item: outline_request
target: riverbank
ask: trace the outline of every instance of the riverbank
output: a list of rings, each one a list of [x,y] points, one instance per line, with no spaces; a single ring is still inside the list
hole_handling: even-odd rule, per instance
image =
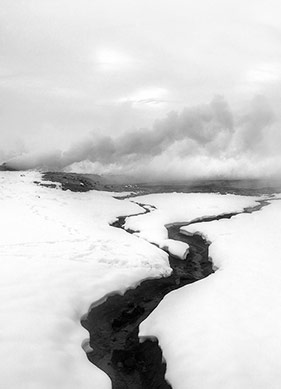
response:
[[[166,388],[171,388],[165,380],[165,367],[161,350],[156,339],[140,343],[138,336],[138,326],[157,306],[166,294],[183,286],[208,276],[213,272],[211,263],[208,257],[208,244],[198,236],[190,237],[182,236],[181,240],[190,245],[190,253],[185,261],[169,256],[169,261],[173,272],[171,276],[159,279],[147,280],[135,288],[128,290],[123,296],[117,295],[109,296],[104,303],[91,309],[87,317],[82,320],[83,326],[90,332],[90,344],[93,350],[88,353],[89,360],[107,373],[111,377],[113,389]],[[123,218],[122,218],[113,226],[123,228]],[[169,231],[171,237],[175,238],[175,231],[171,227]]]
[[[109,296],[105,302],[90,310],[89,314],[81,322],[89,332],[91,349],[88,350],[88,357],[94,364],[102,369],[110,376],[115,389],[132,388],[170,388],[169,384],[164,380],[165,370],[165,364],[162,364],[162,352],[156,339],[153,341],[147,340],[143,343],[139,343],[138,334],[138,326],[155,308],[166,294],[181,287],[210,275],[213,271],[208,254],[208,243],[198,235],[185,236],[180,233],[180,227],[190,223],[184,222],[169,224],[168,229],[169,238],[188,242],[191,248],[187,261],[176,260],[170,255],[169,259],[173,272],[171,276],[163,279],[149,280],[143,282],[137,287],[126,292],[124,296],[117,295]],[[230,219],[238,212],[231,212],[211,217],[201,217],[200,222],[211,222],[215,220]],[[237,213],[246,213],[255,212],[267,204],[266,200],[255,205]],[[114,223],[114,227],[123,227],[126,221],[126,217],[121,217]],[[144,207],[145,214],[150,211],[151,205]],[[129,229],[130,234],[135,230]]]

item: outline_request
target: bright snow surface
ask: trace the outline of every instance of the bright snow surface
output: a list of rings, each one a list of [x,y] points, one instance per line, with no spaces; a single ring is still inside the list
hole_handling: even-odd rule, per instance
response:
[[[135,233],[142,238],[158,245],[163,245],[163,241],[169,237],[165,225],[177,222],[189,222],[192,220],[201,218],[205,216],[217,216],[215,215],[231,212],[241,212],[245,207],[257,205],[254,198],[231,195],[232,194],[222,195],[211,193],[167,193],[165,194],[153,194],[134,198],[134,201],[142,203],[154,205],[157,209],[149,214],[128,218],[126,221],[125,227],[132,230],[139,231]]]
[[[170,274],[166,253],[145,241],[109,225],[117,216],[142,212],[141,208],[128,200],[115,200],[110,193],[93,191],[85,193],[76,193],[37,186],[33,181],[41,179],[38,173],[0,173],[0,270],[1,360],[0,371],[1,387],[11,389],[66,389],[111,388],[111,383],[107,376],[88,361],[80,345],[89,334],[80,326],[80,318],[93,303],[113,291],[122,292],[145,278]],[[213,241],[212,256],[221,269],[213,276],[168,295],[151,317],[141,327],[142,335],[157,335],[168,363],[167,376],[174,388],[276,388],[264,384],[269,377],[280,380],[281,339],[279,339],[281,299],[278,256],[268,255],[269,245],[271,252],[280,252],[280,244],[276,238],[280,221],[280,204],[276,203],[262,212],[229,220],[222,229],[208,225],[209,231],[202,230]],[[141,197],[139,202],[155,204],[160,209],[131,220],[148,239],[152,226],[156,235],[166,239],[164,224],[232,211],[238,211],[254,202],[252,198],[206,194],[166,194]],[[252,381],[247,378],[254,372],[258,378]]]
[[[184,260],[185,260],[189,252],[189,245],[183,242],[174,240],[172,239],[165,239],[167,240],[163,240],[159,247],[164,250],[168,252],[171,255],[179,259]]]
[[[170,274],[166,253],[144,241],[108,224],[120,215],[142,212],[141,208],[128,200],[122,201],[114,199],[110,193],[100,192],[77,193],[41,187],[32,182],[40,179],[40,175],[33,173],[0,173],[0,297],[1,301],[0,310],[1,319],[0,330],[0,388],[11,389],[55,389],[59,388],[100,389],[111,387],[111,382],[107,376],[88,361],[81,344],[89,333],[80,326],[80,317],[87,312],[90,305],[110,292],[117,290],[122,291],[148,277],[158,277],[162,274]]]
[[[219,269],[212,275],[205,279],[168,294],[155,311],[140,326],[140,336],[158,336],[167,364],[166,376],[175,389],[280,389],[281,385],[281,243],[280,235],[281,217],[281,201],[273,200],[270,205],[255,213],[239,215],[229,219],[195,224],[182,228],[192,233],[199,232],[211,242],[210,253],[214,263]]]

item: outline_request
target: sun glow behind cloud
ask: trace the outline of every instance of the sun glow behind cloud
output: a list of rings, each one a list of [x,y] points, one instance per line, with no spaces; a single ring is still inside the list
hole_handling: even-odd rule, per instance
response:
[[[276,64],[265,63],[257,66],[249,71],[247,76],[249,84],[250,83],[256,85],[258,85],[270,83],[277,82],[281,80],[281,73],[280,68],[281,67]]]
[[[48,148],[64,150],[83,139],[92,131],[110,138],[120,138],[120,147],[127,140],[121,136],[131,131],[139,133],[137,139],[130,138],[134,145],[142,145],[145,135],[137,129],[149,129],[147,137],[154,140],[152,150],[170,148],[170,144],[177,148],[174,159],[178,154],[195,158],[193,154],[216,156],[220,150],[232,150],[228,142],[228,137],[237,149],[240,144],[251,164],[249,148],[260,149],[259,160],[264,157],[267,140],[274,139],[269,149],[280,150],[279,120],[272,130],[268,123],[262,130],[259,115],[246,129],[240,116],[247,112],[247,102],[257,95],[264,96],[279,116],[281,74],[280,17],[281,1],[250,0],[245,3],[241,0],[185,1],[160,0],[135,2],[127,0],[113,1],[68,0],[55,1],[31,0],[12,1],[1,0],[0,24],[4,26],[1,32],[0,80],[0,97],[2,109],[0,119],[0,159],[5,160],[22,152],[32,152],[45,149],[48,138]],[[231,136],[227,128],[216,136],[216,123],[212,119],[210,109],[216,110],[216,105],[208,109],[209,103],[215,95],[223,95],[236,113],[234,125],[236,136]],[[175,117],[168,116],[163,134],[170,134],[158,145],[159,127],[153,125],[154,121],[162,121],[170,111],[181,112],[178,116],[184,123],[177,123],[176,131],[172,132]],[[194,139],[176,139],[184,128]],[[220,152],[218,160],[222,167],[227,165]],[[155,166],[164,166],[157,156]],[[142,150],[144,154],[150,147],[145,145]],[[140,154],[136,164],[142,165]],[[264,104],[260,104],[257,111],[261,112]],[[269,132],[274,130],[274,136],[268,137]],[[198,140],[197,148],[192,144]]]
[[[97,50],[94,56],[94,61],[98,66],[100,70],[105,71],[123,71],[127,70],[133,66],[134,61],[129,55],[124,52],[115,49],[107,48],[104,48]]]

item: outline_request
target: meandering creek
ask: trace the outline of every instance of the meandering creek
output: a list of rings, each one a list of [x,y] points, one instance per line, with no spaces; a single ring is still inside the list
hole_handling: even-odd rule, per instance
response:
[[[141,388],[152,389],[162,389],[173,388],[165,379],[166,366],[157,339],[150,339],[140,342],[138,337],[139,325],[158,305],[167,293],[208,276],[214,272],[208,253],[209,244],[200,235],[187,236],[180,233],[180,227],[197,222],[203,222],[229,218],[241,213],[252,213],[269,204],[266,200],[260,200],[257,206],[246,208],[243,212],[231,213],[197,219],[189,223],[185,222],[176,223],[166,226],[169,238],[187,243],[190,247],[190,252],[186,260],[180,260],[169,256],[170,265],[173,270],[172,274],[165,278],[145,280],[137,288],[128,290],[124,295],[115,294],[107,297],[106,301],[92,308],[86,318],[82,319],[81,323],[90,333],[90,345],[92,349],[87,355],[90,361],[104,371],[112,379],[112,389],[137,389]],[[125,218],[137,215],[120,216],[112,227],[124,229]],[[150,205],[137,203],[147,213],[153,211],[154,207]],[[135,231],[126,231],[132,233]]]

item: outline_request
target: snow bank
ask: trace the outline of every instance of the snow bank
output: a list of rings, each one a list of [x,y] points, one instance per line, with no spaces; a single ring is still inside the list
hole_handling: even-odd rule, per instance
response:
[[[188,226],[181,227],[180,229],[180,233],[187,236],[198,235],[200,236],[208,242],[211,243],[206,235],[201,231],[200,230],[201,223],[196,223]]]
[[[109,226],[108,223],[114,221],[117,216],[140,212],[141,208],[127,200],[122,201],[114,199],[109,192],[98,192],[76,193],[38,186],[33,181],[40,181],[41,175],[34,173],[0,172],[0,314],[1,318],[0,377],[1,387],[12,389],[74,389],[111,388],[111,383],[108,377],[88,361],[86,355],[81,346],[82,341],[88,337],[88,332],[81,327],[80,318],[88,309],[90,305],[112,291],[122,291],[148,277],[157,277],[170,274],[167,254],[155,247],[121,230]]]
[[[179,259],[184,260],[185,260],[189,252],[189,245],[183,242],[174,240],[172,239],[166,239],[161,243],[160,248],[166,251],[171,255]]]
[[[135,234],[150,242],[158,245],[162,245],[164,240],[168,238],[167,230],[164,225],[177,222],[189,222],[195,219],[199,219],[205,216],[214,216],[220,214],[232,212],[242,212],[245,207],[257,205],[256,198],[250,197],[232,195],[232,194],[223,195],[212,193],[165,193],[163,194],[153,194],[134,198],[134,201],[146,204],[154,205],[157,209],[148,214],[129,218],[126,221],[125,228],[138,232]]]
[[[281,261],[281,241],[280,237],[281,215],[281,201],[274,201],[257,213],[239,215],[229,219],[191,225],[183,229],[190,232],[200,231],[211,241],[210,254],[219,271],[205,279],[168,294],[156,309],[141,325],[140,336],[158,336],[167,364],[167,378],[175,389],[279,389],[281,381]]]

